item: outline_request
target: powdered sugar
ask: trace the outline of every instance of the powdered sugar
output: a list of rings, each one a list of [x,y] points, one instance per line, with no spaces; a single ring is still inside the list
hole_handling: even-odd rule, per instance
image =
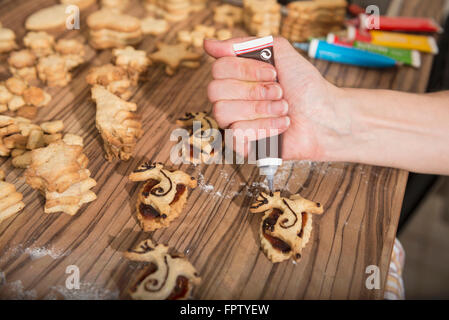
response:
[[[119,298],[119,290],[111,290],[100,287],[95,284],[87,282],[88,283],[80,283],[80,289],[68,289],[63,286],[55,286],[51,287],[51,292],[44,298],[47,300],[55,300],[59,299],[70,300],[115,300]]]
[[[31,259],[33,260],[43,258],[41,257],[49,256],[53,259],[57,259],[66,255],[63,251],[63,250],[52,248],[49,249],[44,247],[35,247],[31,248],[27,248],[25,249],[25,253],[29,254]]]
[[[5,261],[13,257],[16,257],[23,254],[28,254],[32,260],[39,259],[48,256],[54,259],[58,259],[64,256],[68,255],[68,252],[65,253],[64,250],[53,247],[29,247],[25,248],[22,244],[17,245],[17,246],[10,248],[4,253],[0,259],[0,263]]]
[[[210,193],[214,190],[214,186],[211,184],[206,184],[204,176],[202,173],[199,173],[198,178],[198,185],[201,190],[207,193]]]
[[[37,295],[35,290],[24,290],[24,286],[21,280],[12,281],[7,283],[5,274],[2,272],[0,275],[0,286],[2,295],[0,297],[1,299],[20,300],[33,300],[37,299]]]

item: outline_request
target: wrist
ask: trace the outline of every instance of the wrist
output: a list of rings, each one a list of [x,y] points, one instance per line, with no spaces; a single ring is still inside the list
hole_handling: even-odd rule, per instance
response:
[[[363,99],[363,94],[356,89],[339,88],[330,84],[329,92],[330,96],[328,109],[331,110],[332,125],[326,131],[325,137],[323,137],[322,157],[324,161],[353,162],[359,161],[358,152],[358,145],[362,144],[364,134],[369,130],[362,114],[358,99]]]

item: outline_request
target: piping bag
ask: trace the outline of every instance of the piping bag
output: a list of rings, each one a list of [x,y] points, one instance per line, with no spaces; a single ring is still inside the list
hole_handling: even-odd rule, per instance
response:
[[[269,190],[273,191],[274,176],[278,168],[282,163],[281,154],[282,150],[281,145],[281,135],[270,137],[253,142],[255,145],[257,164],[260,175],[265,175],[267,179]],[[266,36],[268,37],[259,38],[241,43],[234,44],[233,49],[236,56],[244,58],[249,58],[268,63],[274,66],[273,36]]]

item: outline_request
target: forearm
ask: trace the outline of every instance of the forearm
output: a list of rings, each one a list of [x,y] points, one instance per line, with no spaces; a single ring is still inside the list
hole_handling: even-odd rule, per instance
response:
[[[348,134],[344,134],[329,150],[328,156],[331,160],[355,162],[400,168],[415,172],[449,174],[449,91],[435,94],[413,94],[382,90],[346,89],[338,89],[336,110],[348,114]]]

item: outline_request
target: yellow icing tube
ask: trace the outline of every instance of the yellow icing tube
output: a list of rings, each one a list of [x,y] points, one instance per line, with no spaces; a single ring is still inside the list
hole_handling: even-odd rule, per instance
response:
[[[372,30],[370,33],[372,38],[370,43],[377,45],[403,49],[418,50],[418,51],[436,54],[438,53],[438,47],[434,38],[429,36],[407,34],[391,32]]]

